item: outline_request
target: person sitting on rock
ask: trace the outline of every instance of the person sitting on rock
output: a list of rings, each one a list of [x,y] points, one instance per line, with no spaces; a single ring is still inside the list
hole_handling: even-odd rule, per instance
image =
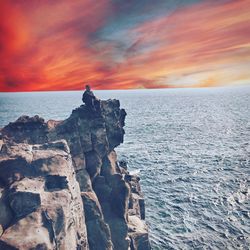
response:
[[[100,110],[100,101],[94,94],[91,90],[90,86],[88,85],[86,85],[85,88],[85,92],[83,94],[82,99],[83,103],[85,103],[87,107],[94,111]]]

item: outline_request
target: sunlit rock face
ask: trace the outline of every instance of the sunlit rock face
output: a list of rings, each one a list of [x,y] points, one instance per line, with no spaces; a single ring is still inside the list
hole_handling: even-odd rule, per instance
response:
[[[147,227],[145,223],[145,211],[144,202],[139,183],[139,177],[130,175],[125,162],[119,163],[114,149],[123,142],[126,111],[120,108],[119,100],[101,101],[101,111],[92,113],[85,104],[74,110],[68,119],[61,121],[47,121],[37,116],[32,117],[22,116],[16,122],[12,123],[1,129],[0,151],[0,226],[0,249],[91,249],[95,250],[102,249],[150,249]]]
[[[1,198],[0,206],[5,212],[5,216],[0,218],[2,227],[4,231],[1,237],[0,244],[0,249],[8,249],[7,246],[19,249],[52,249],[57,246],[60,249],[76,249],[81,246],[84,248],[88,247],[87,233],[85,220],[82,200],[81,200],[79,184],[76,180],[69,149],[65,140],[62,140],[48,143],[35,145],[20,143],[8,142],[4,142],[1,151],[0,176],[1,180]]]

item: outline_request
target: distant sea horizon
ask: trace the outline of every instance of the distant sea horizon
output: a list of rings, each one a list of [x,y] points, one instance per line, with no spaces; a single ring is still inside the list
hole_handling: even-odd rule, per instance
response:
[[[169,87],[161,88],[163,87],[157,88],[158,87],[152,88],[139,88],[119,89],[96,89],[92,87],[92,90],[95,91],[131,91],[136,90],[134,91],[147,90],[161,90],[180,89],[211,89],[230,88],[242,88],[246,87],[247,88],[249,87],[250,89],[250,83],[248,84],[241,84],[233,85],[235,84],[227,85],[213,86],[199,87],[183,86]],[[68,90],[39,90],[19,91],[0,91],[0,94],[5,93],[30,93],[53,92],[71,92],[84,91],[85,87],[85,85],[84,83],[82,89]]]

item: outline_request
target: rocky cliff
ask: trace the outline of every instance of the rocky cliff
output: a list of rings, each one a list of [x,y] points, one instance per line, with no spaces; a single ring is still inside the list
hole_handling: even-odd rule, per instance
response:
[[[144,202],[139,183],[139,177],[129,174],[125,162],[117,162],[117,156],[114,148],[123,142],[124,130],[125,110],[121,109],[118,100],[101,101],[101,112],[92,112],[84,105],[74,110],[68,119],[61,121],[46,121],[38,116],[31,117],[23,116],[16,121],[1,129],[0,148],[0,249],[8,250],[17,249],[23,250],[32,249],[53,249],[72,250],[89,249],[93,250],[112,249],[122,250],[127,249],[133,250],[138,249],[145,250],[150,249],[147,227],[144,220],[145,216]]]

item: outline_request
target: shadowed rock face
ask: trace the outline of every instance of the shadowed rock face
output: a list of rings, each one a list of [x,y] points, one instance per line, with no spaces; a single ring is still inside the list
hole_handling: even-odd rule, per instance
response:
[[[74,110],[68,119],[61,121],[46,121],[38,116],[32,117],[22,116],[15,122],[8,125],[1,130],[0,150],[0,248],[7,249],[91,249],[95,250],[110,249],[150,249],[147,227],[144,221],[145,215],[144,200],[140,189],[139,178],[129,174],[125,163],[118,164],[114,148],[123,142],[126,111],[120,108],[119,100],[109,100],[101,102],[101,112],[93,113],[84,105]]]

